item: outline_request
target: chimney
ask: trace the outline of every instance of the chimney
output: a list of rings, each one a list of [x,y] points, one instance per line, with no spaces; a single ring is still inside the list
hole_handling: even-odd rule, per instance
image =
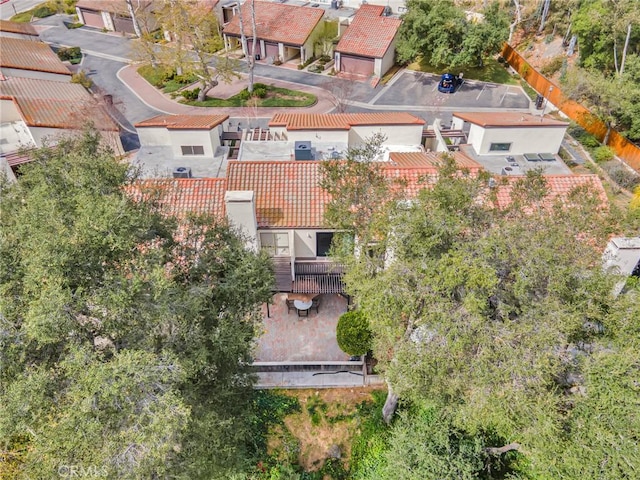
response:
[[[251,250],[257,251],[258,247],[257,224],[255,205],[255,197],[253,191],[226,191],[225,197],[226,214],[230,224],[240,232],[244,237],[246,247]]]

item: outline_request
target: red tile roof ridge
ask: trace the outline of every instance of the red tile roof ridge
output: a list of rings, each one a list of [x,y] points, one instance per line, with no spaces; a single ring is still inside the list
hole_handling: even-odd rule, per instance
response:
[[[23,23],[0,19],[0,31],[12,33],[16,33],[26,35],[35,36],[39,36],[36,30],[30,23]]]
[[[354,126],[363,125],[409,125],[414,124],[425,125],[425,120],[406,112],[367,112],[363,113],[327,113],[323,114],[305,113],[276,113],[269,122],[269,127],[284,127],[288,130],[338,129],[347,130]]]

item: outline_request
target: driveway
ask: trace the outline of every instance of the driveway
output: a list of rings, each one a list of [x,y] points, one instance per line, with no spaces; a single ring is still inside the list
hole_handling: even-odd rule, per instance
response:
[[[396,76],[373,101],[370,105],[379,106],[405,106],[412,105],[420,107],[429,107],[443,111],[465,110],[489,108],[520,109],[529,109],[530,101],[520,87],[467,80],[452,94],[438,93],[437,86],[441,76],[406,70]]]

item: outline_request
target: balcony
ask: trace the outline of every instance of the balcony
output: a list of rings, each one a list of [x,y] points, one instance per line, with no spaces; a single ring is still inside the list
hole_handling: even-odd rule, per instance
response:
[[[294,259],[292,268],[292,259],[289,257],[277,257],[273,259],[274,261],[274,269],[276,280],[276,288],[278,292],[285,292],[311,294],[326,294],[330,293],[339,294],[344,294],[344,284],[342,279],[344,271],[344,266],[340,264],[326,260],[306,259]]]

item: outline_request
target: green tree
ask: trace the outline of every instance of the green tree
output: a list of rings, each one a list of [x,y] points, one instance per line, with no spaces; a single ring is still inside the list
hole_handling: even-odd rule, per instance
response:
[[[499,51],[509,35],[509,18],[498,2],[493,2],[484,9],[484,17],[479,20],[468,20],[464,11],[452,2],[443,2],[435,0],[408,0],[407,5],[408,11],[403,17],[403,23],[400,28],[397,46],[398,57],[401,62],[409,62],[421,57],[433,65],[445,67],[474,66],[483,65],[483,59]]]
[[[214,11],[203,3],[195,3],[184,0],[171,0],[164,3],[157,13],[157,17],[162,29],[171,41],[163,45],[155,45],[153,36],[145,33],[137,40],[134,49],[134,59],[148,63],[157,68],[162,68],[186,77],[194,77],[199,84],[198,101],[205,101],[208,92],[222,81],[228,83],[234,78],[239,78],[240,64],[226,55],[214,55],[223,45],[217,18]]]
[[[602,208],[600,198],[588,189],[577,189],[561,202],[550,200],[545,178],[535,171],[516,183],[511,192],[512,203],[506,208],[495,209],[493,195],[502,186],[488,187],[486,179],[464,176],[446,164],[434,185],[409,201],[397,202],[384,228],[379,223],[377,236],[394,255],[383,259],[352,255],[345,278],[347,289],[371,323],[374,354],[395,395],[413,405],[424,405],[425,400],[445,412],[455,429],[474,441],[492,432],[481,448],[496,462],[518,459],[510,468],[536,478],[557,478],[566,451],[571,450],[573,466],[579,465],[581,448],[597,447],[600,453],[588,464],[595,469],[599,461],[609,477],[633,471],[639,459],[631,448],[628,467],[622,468],[623,456],[616,456],[614,464],[604,467],[606,449],[611,447],[617,423],[623,421],[638,396],[637,388],[623,380],[631,365],[626,362],[615,379],[616,389],[600,384],[599,375],[629,349],[616,347],[634,334],[613,325],[625,319],[637,328],[638,322],[624,302],[611,296],[614,279],[600,270],[601,249],[617,226],[607,210]],[[587,431],[596,419],[588,414],[614,401],[603,392],[624,398],[622,410],[611,412],[609,422],[591,440],[573,434],[572,418]],[[421,452],[413,458],[414,471],[427,471],[431,453]],[[621,446],[633,441],[633,424],[621,432]],[[451,466],[459,463],[451,449],[441,449]],[[461,464],[476,472],[475,453]],[[617,353],[601,363],[596,353],[610,350]],[[411,419],[404,424],[410,429]]]
[[[222,478],[243,469],[249,457],[252,377],[248,369],[260,306],[270,295],[272,276],[269,259],[246,251],[243,242],[224,222],[208,217],[190,217],[180,222],[163,215],[153,200],[134,201],[128,193],[136,179],[131,169],[101,147],[97,133],[88,130],[82,137],[62,140],[58,145],[39,150],[16,184],[2,184],[0,222],[0,410],[0,448],[12,462],[5,465],[14,478],[52,478],[71,466],[87,475],[96,472],[106,478]]]

